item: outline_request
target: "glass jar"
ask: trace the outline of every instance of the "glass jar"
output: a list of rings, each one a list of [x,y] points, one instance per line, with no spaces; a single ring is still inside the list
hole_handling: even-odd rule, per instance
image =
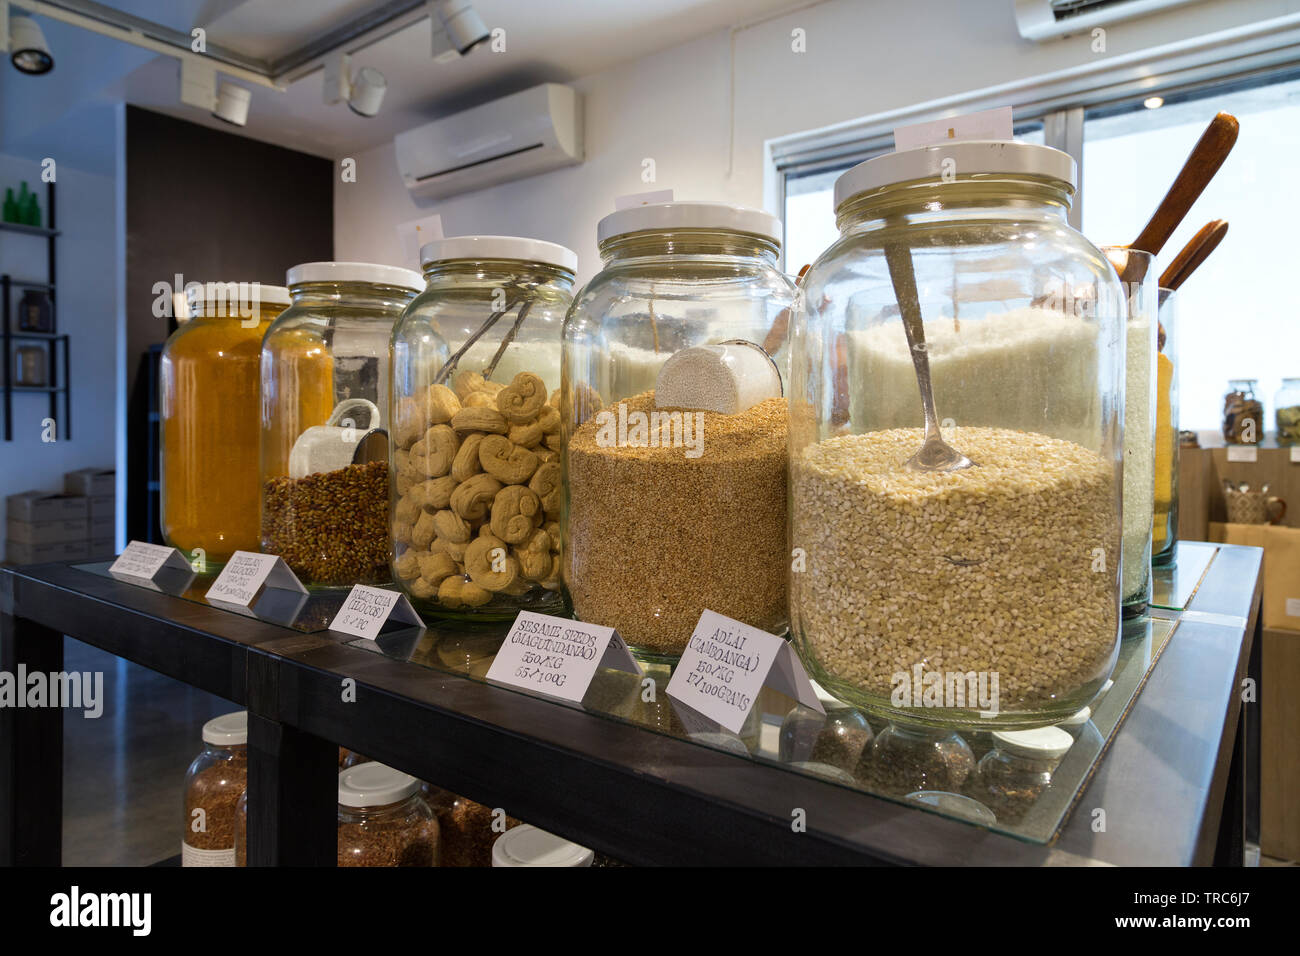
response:
[[[1300,378],[1287,377],[1282,379],[1282,386],[1276,394],[1274,403],[1276,432],[1279,445],[1300,445]]]
[[[1155,482],[1157,409],[1158,273],[1153,255],[1123,247],[1105,247],[1106,253],[1128,286],[1124,289],[1127,318],[1125,329],[1125,403],[1123,437],[1124,466],[1123,479],[1123,562],[1121,591],[1124,617],[1135,617],[1147,611],[1151,595]]]
[[[247,711],[239,711],[216,717],[205,723],[202,732],[204,749],[189,766],[184,785],[184,834],[182,849],[182,867],[232,867],[236,865],[235,837],[237,824],[237,805],[247,786]]]
[[[788,430],[779,372],[760,345],[794,297],[792,283],[776,269],[781,222],[764,212],[720,203],[665,203],[624,209],[600,220],[597,233],[603,269],[578,295],[564,325],[561,409],[565,443],[563,536],[564,584],[578,619],[617,628],[637,656],[650,661],[676,661],[705,608],[771,632],[783,632],[787,618],[785,521],[786,485],[784,454]],[[661,411],[656,397],[673,356],[673,405]]]
[[[521,825],[521,821],[508,816],[504,810],[489,807],[437,787],[428,786],[427,799],[439,822],[442,845],[442,865],[458,867],[491,867],[493,845],[501,834]]]
[[[248,800],[247,789],[240,796],[236,806],[235,859],[235,867],[247,867],[247,810]]]
[[[286,276],[293,304],[267,329],[261,352],[261,551],[281,556],[305,586],[348,587],[356,583],[377,584],[389,581],[388,456],[390,341],[393,326],[423,285],[418,272],[390,266],[343,262],[317,262],[294,266]]]
[[[870,726],[860,712],[834,697],[814,683],[814,689],[825,713],[800,705],[793,708],[786,716],[781,726],[778,751],[781,762],[804,764],[812,763],[829,765],[851,774],[857,769],[863,753],[872,743],[873,735]]]
[[[1053,726],[1027,730],[993,733],[994,748],[982,758],[978,766],[978,781],[975,794],[1002,822],[1013,822],[1022,817],[1050,785],[1053,771],[1074,743],[1074,737],[1064,729]]]
[[[963,142],[904,151],[866,161],[838,178],[835,190],[840,237],[804,276],[791,325],[791,628],[806,669],[832,694],[858,707],[937,726],[1027,726],[1067,716],[1089,701],[1115,665],[1119,637],[1120,477],[1124,307],[1118,279],[1104,255],[1066,223],[1076,172],[1070,156],[1050,148],[1011,142]],[[928,363],[938,433],[974,466],[946,472],[919,470],[909,462],[926,439],[915,355]]]
[[[550,396],[558,401],[561,325],[571,302],[577,254],[554,243],[515,237],[469,236],[443,239],[424,245],[421,254],[427,287],[409,306],[394,331],[392,399],[396,423],[391,447],[393,575],[422,614],[513,618],[522,609],[562,615],[566,610],[560,591],[560,413]]]
[[[262,338],[272,322],[290,304],[288,289],[256,283],[194,283],[187,291],[188,317],[168,339],[162,351],[160,367],[161,499],[161,529],[166,543],[181,550],[199,569],[224,563],[236,550],[259,551],[259,369]]]
[[[1178,537],[1178,502],[1180,459],[1179,422],[1177,295],[1172,290],[1160,289],[1159,294],[1156,393],[1155,477],[1154,486],[1154,516],[1151,562],[1153,566],[1164,566],[1173,563]]]
[[[595,856],[593,851],[533,826],[525,824],[510,830],[500,836],[493,845],[491,865],[495,867],[591,867]]]
[[[854,776],[874,791],[890,796],[904,796],[915,791],[959,792],[975,768],[974,756],[968,744],[955,731],[916,724],[895,722],[887,725],[864,752]]]
[[[440,842],[439,825],[432,811],[421,795],[421,783],[416,778],[379,763],[369,762],[341,771],[339,775],[338,816],[338,866],[375,867],[431,867],[440,865]]]
[[[1262,437],[1263,425],[1263,404],[1254,396],[1258,380],[1250,378],[1229,379],[1229,388],[1225,395],[1222,433],[1226,442],[1234,444],[1257,444]]]

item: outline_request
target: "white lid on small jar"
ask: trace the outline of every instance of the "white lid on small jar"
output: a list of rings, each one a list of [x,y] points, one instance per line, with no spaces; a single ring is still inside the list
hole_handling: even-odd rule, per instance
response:
[[[511,260],[555,266],[576,273],[578,258],[575,252],[557,243],[529,238],[508,236],[456,236],[434,240],[421,246],[420,258],[423,268],[440,261],[467,260]]]
[[[338,801],[341,806],[360,808],[385,806],[400,802],[418,792],[421,786],[420,781],[413,776],[377,762],[365,762],[339,772]]]
[[[185,291],[187,304],[190,314],[196,314],[208,303],[214,301],[225,302],[228,306],[233,302],[229,292],[234,289],[233,304],[237,307],[244,305],[278,305],[287,306],[291,304],[291,297],[288,288],[284,286],[250,282],[210,282],[187,286]]]
[[[408,289],[414,292],[422,292],[425,284],[422,276],[417,271],[395,266],[368,263],[319,261],[300,264],[290,268],[286,275],[286,285],[290,287],[303,283],[325,282],[334,283],[359,283]]]
[[[592,865],[595,852],[528,824],[522,824],[507,831],[499,837],[493,845],[492,867],[587,867]]]
[[[1090,706],[1086,706],[1077,712],[1064,720],[1059,722],[1056,726],[1067,728],[1075,728],[1082,727],[1091,719],[1092,711]]]
[[[996,731],[991,735],[997,747],[1007,753],[1030,759],[1045,760],[1058,759],[1066,753],[1074,743],[1074,739],[1070,734],[1056,726],[1051,726],[1015,731]]]
[[[206,743],[218,746],[228,746],[247,745],[247,726],[248,716],[247,711],[238,711],[215,717],[206,722],[202,729],[202,739]]]
[[[727,203],[699,202],[670,202],[637,206],[617,211],[602,218],[598,223],[597,238],[599,242],[618,236],[640,232],[691,229],[717,230],[755,235],[779,244],[782,236],[781,220],[765,211]]]
[[[996,141],[961,141],[930,145],[882,155],[862,162],[842,174],[836,181],[834,189],[834,205],[836,210],[847,200],[860,193],[898,183],[928,180],[951,182],[953,174],[959,177],[982,174],[1034,175],[1059,180],[1072,190],[1076,186],[1077,174],[1075,159],[1065,152],[1042,145],[1000,140]]]

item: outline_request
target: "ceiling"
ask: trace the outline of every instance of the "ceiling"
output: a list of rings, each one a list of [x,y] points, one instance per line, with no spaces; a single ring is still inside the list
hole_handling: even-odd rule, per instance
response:
[[[379,116],[367,120],[342,105],[325,105],[320,72],[303,77],[282,92],[250,84],[253,96],[245,135],[336,159],[390,140],[396,133],[439,116],[542,82],[572,80],[727,27],[749,24],[802,4],[795,0],[473,0],[488,29],[504,28],[505,52],[479,47],[466,57],[446,64],[432,61],[430,20],[424,19],[353,54],[352,67],[373,66],[384,72],[389,87]],[[228,130],[224,124],[200,110],[180,105],[178,61],[128,48],[114,40],[44,20],[57,68],[46,77],[14,77],[15,71],[2,70],[4,149],[10,152],[14,139],[32,148],[33,137],[91,103],[125,102]],[[206,28],[208,42],[258,59],[274,60],[365,12],[384,5],[383,0],[108,0],[106,5],[187,33],[196,24]]]

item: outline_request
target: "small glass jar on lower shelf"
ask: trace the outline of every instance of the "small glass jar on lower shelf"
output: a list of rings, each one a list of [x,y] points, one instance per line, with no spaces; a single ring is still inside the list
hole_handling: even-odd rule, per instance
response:
[[[338,788],[338,866],[377,867],[431,867],[440,865],[440,841],[438,820],[421,795],[421,783],[416,778],[379,763],[368,762],[340,771]]]
[[[1224,398],[1222,433],[1225,441],[1230,444],[1255,445],[1262,440],[1264,433],[1264,406],[1255,395],[1259,379],[1249,378],[1235,378],[1229,380],[1229,386]]]
[[[1153,566],[1166,566],[1173,562],[1178,538],[1180,449],[1179,432],[1178,344],[1177,293],[1167,289],[1160,289],[1159,323],[1158,339],[1155,455],[1154,514],[1151,562]]]
[[[184,834],[182,852],[182,867],[236,867],[237,806],[247,786],[247,711],[239,711],[211,719],[203,726],[204,749],[188,768],[184,788]]]
[[[886,726],[864,752],[855,776],[872,790],[891,796],[903,796],[915,791],[960,792],[975,767],[975,760],[969,745],[955,731],[897,722]]]
[[[1052,775],[1060,761],[1073,745],[1074,737],[1064,729],[1055,726],[1018,731],[994,732],[994,748],[982,758],[978,766],[978,781],[974,794],[1004,822],[1013,822],[1023,816],[1051,784]]]
[[[787,714],[781,726],[778,751],[781,762],[796,764],[814,763],[828,765],[851,774],[857,770],[864,751],[872,744],[873,735],[869,724],[860,712],[829,694],[825,689],[814,683],[814,688],[825,714],[799,704]]]
[[[427,288],[409,305],[393,334],[393,405],[396,423],[391,444],[393,575],[419,611],[441,617],[513,618],[521,609],[559,615],[567,610],[560,591],[561,425],[558,403],[561,324],[571,302],[577,255],[557,244],[519,237],[467,236],[442,239],[423,246],[422,257]]]

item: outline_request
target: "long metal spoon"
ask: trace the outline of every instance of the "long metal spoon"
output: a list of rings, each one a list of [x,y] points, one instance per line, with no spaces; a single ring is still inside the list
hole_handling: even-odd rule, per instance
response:
[[[910,249],[906,245],[890,243],[885,246],[885,255],[904,326],[920,392],[925,421],[925,438],[922,447],[906,463],[910,469],[918,471],[953,471],[972,467],[975,463],[947,444],[941,437],[935,405],[923,324]]]

